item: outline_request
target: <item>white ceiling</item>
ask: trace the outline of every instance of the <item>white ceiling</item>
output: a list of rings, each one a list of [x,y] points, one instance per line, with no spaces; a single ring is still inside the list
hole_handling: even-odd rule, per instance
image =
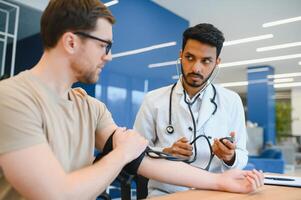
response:
[[[262,28],[262,24],[268,22],[294,17],[301,16],[301,0],[184,0],[152,0],[155,2],[189,21],[191,26],[195,25],[202,22],[211,23],[220,29],[224,34],[227,40],[233,40],[266,34],[273,34],[274,38],[238,45],[224,47],[221,56],[223,62],[233,62],[237,61],[270,57],[301,53],[301,46],[278,50],[263,52],[256,52],[256,48],[261,47],[281,44],[291,42],[301,42],[301,21],[267,28]],[[221,68],[217,82],[227,82],[244,81],[247,79],[246,74],[246,66],[238,66],[227,68]],[[258,65],[272,65],[275,69],[275,74],[284,73],[301,72],[301,67],[298,63],[301,59],[296,58],[294,59],[262,63]],[[242,92],[247,88],[238,86],[235,90]],[[296,77],[295,82],[301,82],[301,77]]]

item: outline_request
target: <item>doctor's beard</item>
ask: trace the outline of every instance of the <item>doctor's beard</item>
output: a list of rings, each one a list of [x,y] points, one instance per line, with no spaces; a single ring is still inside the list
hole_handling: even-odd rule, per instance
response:
[[[197,88],[201,87],[206,83],[207,79],[207,77],[204,81],[204,76],[202,74],[196,73],[190,73],[186,74],[184,73],[182,65],[181,66],[181,70],[183,79],[185,83],[191,87]],[[201,81],[203,82],[199,83],[195,81],[189,82],[188,79],[189,76],[199,77]]]

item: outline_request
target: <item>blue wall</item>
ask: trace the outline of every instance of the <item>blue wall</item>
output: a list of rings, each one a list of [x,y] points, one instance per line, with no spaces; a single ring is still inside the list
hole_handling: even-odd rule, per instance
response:
[[[270,66],[259,66],[257,67],[248,67],[248,83],[249,81],[248,88],[247,98],[248,110],[248,120],[253,122],[257,122],[259,126],[263,127],[264,133],[264,144],[275,144],[275,110],[274,87],[271,79],[268,78],[269,75],[274,75],[274,68]]]

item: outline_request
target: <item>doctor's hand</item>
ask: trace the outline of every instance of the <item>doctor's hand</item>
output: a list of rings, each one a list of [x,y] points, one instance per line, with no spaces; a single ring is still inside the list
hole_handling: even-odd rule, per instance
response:
[[[222,143],[219,139],[215,138],[214,141],[212,148],[213,152],[219,159],[223,160],[226,164],[230,166],[234,164],[235,160],[235,154],[236,144],[234,143],[232,143],[226,139],[223,139]],[[233,137],[235,136],[235,132],[231,132],[229,136]]]
[[[188,159],[193,154],[192,152],[193,148],[192,146],[187,139],[188,138],[183,137],[178,140],[170,147],[164,148],[163,151],[165,153],[167,153],[177,157],[186,158]]]

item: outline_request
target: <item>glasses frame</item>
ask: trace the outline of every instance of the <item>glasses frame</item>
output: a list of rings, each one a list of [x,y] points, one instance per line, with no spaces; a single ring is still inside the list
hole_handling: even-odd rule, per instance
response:
[[[84,32],[76,31],[78,32],[73,32],[73,34],[79,35],[84,37],[96,40],[102,42],[106,43],[108,45],[105,48],[105,54],[108,55],[111,50],[112,46],[112,42],[107,40],[102,39],[97,37]]]

